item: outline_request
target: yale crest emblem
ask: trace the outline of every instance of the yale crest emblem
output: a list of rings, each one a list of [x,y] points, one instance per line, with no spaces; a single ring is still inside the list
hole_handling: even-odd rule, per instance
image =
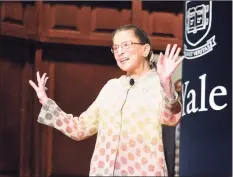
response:
[[[215,35],[208,39],[206,39],[211,29],[212,17],[212,1],[201,1],[203,2],[195,1],[186,1],[185,4],[185,38],[186,42],[190,47],[189,49],[185,44],[184,47],[184,52],[186,59],[194,59],[204,55],[208,53],[213,50],[213,48],[216,44],[215,39]],[[204,45],[201,43],[205,42]]]

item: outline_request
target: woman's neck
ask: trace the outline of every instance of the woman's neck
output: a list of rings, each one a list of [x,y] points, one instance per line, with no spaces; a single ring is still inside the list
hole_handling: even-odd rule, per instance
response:
[[[138,78],[146,73],[150,70],[150,67],[148,63],[146,62],[144,62],[141,66],[131,72],[129,72],[126,74],[132,78],[136,78],[134,79]]]

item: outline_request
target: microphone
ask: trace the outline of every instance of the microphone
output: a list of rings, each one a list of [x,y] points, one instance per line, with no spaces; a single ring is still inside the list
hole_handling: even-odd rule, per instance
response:
[[[132,77],[129,82],[129,83],[132,87],[135,83],[134,79]]]

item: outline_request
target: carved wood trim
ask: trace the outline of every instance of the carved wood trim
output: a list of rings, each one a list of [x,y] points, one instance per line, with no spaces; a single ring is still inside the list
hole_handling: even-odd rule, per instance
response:
[[[36,30],[37,27],[35,21],[35,7],[34,2],[17,2],[4,1],[6,2],[1,2],[1,22],[0,20],[1,26],[1,34],[7,36],[11,36],[20,38],[31,39],[35,39],[36,35],[37,35]]]
[[[35,2],[36,6],[36,16],[37,30],[37,38],[39,41],[40,34],[41,36],[42,28],[42,21],[43,23],[42,15],[40,15],[44,12],[42,12],[43,8],[43,2],[40,0]]]
[[[22,15],[16,16],[13,12],[9,11],[10,13],[6,10],[6,6],[7,2],[1,2],[1,17],[0,34],[8,36],[12,36],[22,38],[36,40],[43,43],[64,43],[74,45],[82,45],[111,46],[112,44],[111,33],[118,27],[124,24],[132,23],[144,29],[149,34],[152,41],[153,50],[162,50],[166,47],[167,43],[177,43],[181,46],[183,35],[183,17],[182,13],[175,15],[177,13],[166,12],[160,17],[158,16],[160,12],[154,11],[155,7],[151,7],[151,1],[148,6],[148,3],[137,0],[131,0],[131,6],[128,4],[119,5],[114,6],[109,4],[105,5],[97,2],[45,2],[41,0],[28,5],[27,7],[24,2],[17,2],[16,5],[12,3],[13,6],[17,6],[18,10],[18,14],[24,13],[24,19],[22,19]],[[165,35],[161,34],[161,30],[166,30],[172,27],[170,25],[166,26],[166,17],[169,21],[170,17],[174,19],[173,32]],[[5,20],[7,16],[12,16],[13,21],[17,21],[17,23],[10,23]],[[162,18],[165,20],[158,20]],[[36,9],[33,12],[32,9]],[[161,23],[159,27],[157,26]]]
[[[142,20],[141,16],[142,12],[142,2],[139,0],[132,0],[132,23],[138,26],[139,27],[141,27]]]

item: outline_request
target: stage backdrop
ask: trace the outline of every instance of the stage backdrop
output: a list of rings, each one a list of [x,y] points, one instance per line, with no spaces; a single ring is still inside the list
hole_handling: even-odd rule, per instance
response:
[[[196,176],[200,175],[205,176],[232,176],[232,86],[232,2],[208,1],[184,1],[184,53],[186,57],[183,63],[182,72],[183,86],[182,90],[183,116],[181,123],[180,142],[180,176]]]

